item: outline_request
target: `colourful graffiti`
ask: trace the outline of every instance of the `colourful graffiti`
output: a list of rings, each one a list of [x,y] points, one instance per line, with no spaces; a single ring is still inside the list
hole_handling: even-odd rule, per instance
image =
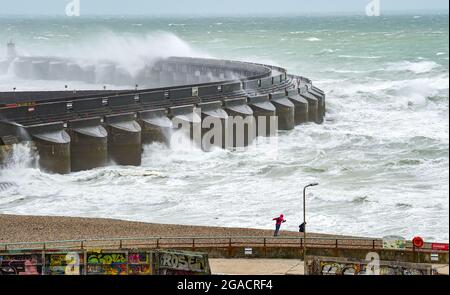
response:
[[[83,262],[83,256],[76,252],[70,252],[72,253],[52,254],[46,254],[46,263],[47,267],[46,270],[46,274],[51,275],[81,275],[81,271]]]
[[[193,275],[210,274],[210,270],[208,258],[206,254],[187,252],[157,251],[145,251],[139,252],[139,250],[106,252],[100,249],[96,250],[79,250],[71,252],[65,252],[46,250],[31,252],[21,252],[17,251],[13,252],[0,253],[0,275],[154,275],[158,274],[163,275]]]
[[[128,258],[128,274],[131,275],[151,275],[152,273],[151,263],[150,259],[150,255],[147,253],[129,253]]]
[[[87,253],[87,274],[106,275],[127,275],[127,264],[126,253]]]
[[[40,256],[36,255],[5,255],[0,257],[0,275],[41,275],[42,265]]]
[[[343,261],[338,259],[328,258],[316,258],[314,259],[309,259],[308,263],[309,267],[309,274],[316,275],[359,275],[374,274],[374,271],[371,264],[366,261],[359,262]],[[380,262],[379,266],[377,266],[377,271],[375,274],[384,275],[427,275],[432,274],[431,265],[423,265],[411,263],[387,262]]]
[[[359,264],[347,264],[337,263],[321,262],[321,271],[323,275],[356,275],[361,273],[361,265]]]
[[[209,273],[208,260],[206,256],[198,255],[194,255],[185,253],[175,252],[159,252],[159,268],[163,270],[161,274],[166,274],[168,270],[176,272],[193,273]]]

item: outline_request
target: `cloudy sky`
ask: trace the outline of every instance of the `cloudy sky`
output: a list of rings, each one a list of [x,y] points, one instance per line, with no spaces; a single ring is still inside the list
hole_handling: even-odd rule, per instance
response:
[[[370,0],[0,0],[0,14],[60,15],[64,14],[66,5],[72,1],[80,1],[81,15],[126,15],[130,14],[139,15],[234,15],[240,14],[255,15],[272,14],[276,15],[291,14],[332,14],[349,13],[360,14],[364,13],[366,5]],[[448,11],[448,0],[371,0],[381,2],[381,13],[404,11],[416,12]]]

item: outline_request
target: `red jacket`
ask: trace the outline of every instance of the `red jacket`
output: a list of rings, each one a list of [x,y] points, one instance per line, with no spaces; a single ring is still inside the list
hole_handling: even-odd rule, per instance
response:
[[[277,217],[272,220],[276,221],[276,225],[280,225],[285,222],[287,221],[285,220],[283,215],[279,216],[281,217]]]

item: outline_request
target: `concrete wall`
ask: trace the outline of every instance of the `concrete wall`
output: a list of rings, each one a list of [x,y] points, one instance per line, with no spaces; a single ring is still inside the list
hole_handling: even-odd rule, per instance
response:
[[[181,275],[204,275],[211,274],[208,258],[207,254],[191,252],[172,251],[166,250],[162,251],[154,250],[150,251],[140,250],[96,250],[51,251],[20,251],[0,253],[0,275]]]

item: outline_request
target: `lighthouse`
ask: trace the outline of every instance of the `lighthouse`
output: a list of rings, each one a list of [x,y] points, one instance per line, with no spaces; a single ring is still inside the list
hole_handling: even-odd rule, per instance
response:
[[[14,59],[16,57],[16,53],[15,44],[12,40],[7,43],[7,58],[10,59]]]

